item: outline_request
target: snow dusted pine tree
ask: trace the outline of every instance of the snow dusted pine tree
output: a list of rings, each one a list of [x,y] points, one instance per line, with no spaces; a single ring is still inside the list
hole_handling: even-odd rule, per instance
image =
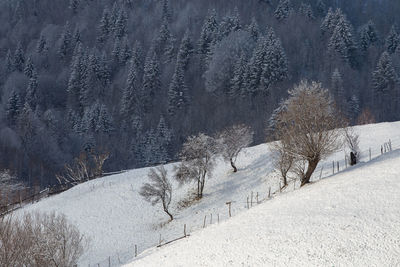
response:
[[[165,56],[166,58],[166,62],[170,62],[174,54],[174,41],[175,43],[174,37],[173,37],[169,28],[169,23],[167,19],[163,19],[159,32],[158,36],[155,41],[155,46],[154,46],[156,54],[159,56]]]
[[[24,70],[25,62],[25,57],[23,48],[21,43],[18,43],[17,47],[14,54],[13,63],[14,68],[18,71],[21,72]]]
[[[240,56],[237,60],[234,67],[234,70],[232,78],[230,82],[230,89],[228,93],[230,98],[235,99],[241,96],[246,96],[246,92],[241,90],[245,90],[246,84],[247,60],[245,54],[242,50]]]
[[[26,63],[24,69],[24,73],[27,78],[31,78],[34,70],[34,66],[32,60],[31,56],[30,58],[29,56],[28,59],[27,58]]]
[[[395,53],[396,50],[400,43],[400,37],[398,33],[397,28],[394,24],[391,28],[389,33],[386,39],[385,45],[387,53],[391,54]]]
[[[381,119],[385,114],[387,115],[393,112],[392,108],[392,102],[397,100],[394,93],[394,90],[399,80],[394,68],[391,57],[389,53],[385,51],[381,56],[375,71],[372,73],[373,86],[376,99],[375,98],[375,103],[380,111]],[[389,97],[393,96],[392,99]]]
[[[70,54],[73,49],[72,44],[72,36],[69,22],[67,21],[64,27],[64,29],[59,41],[60,42],[59,45],[58,53],[61,59],[65,60],[68,55]]]
[[[356,48],[356,44],[353,36],[352,27],[344,15],[340,17],[334,31],[329,41],[328,48],[331,52],[335,52],[339,54],[342,59],[346,62],[350,64],[354,64],[355,58],[354,52]]]
[[[187,106],[189,101],[188,90],[185,81],[184,71],[182,66],[177,64],[176,68],[171,81],[168,92],[168,111],[170,115],[175,115],[178,110],[184,110]]]
[[[12,55],[10,50],[8,50],[5,58],[5,70],[6,74],[8,74],[14,71],[15,69]]]
[[[49,49],[46,38],[43,34],[41,34],[37,43],[36,48],[36,52],[39,54],[41,54]]]
[[[288,0],[280,0],[276,9],[274,13],[276,19],[281,22],[282,21],[286,20],[289,16],[291,12],[291,8],[290,1]]]
[[[38,97],[37,93],[38,85],[38,79],[37,74],[35,70],[33,70],[30,78],[29,81],[27,89],[26,94],[25,100],[31,108],[33,110],[35,110],[38,103]]]
[[[237,8],[236,8],[234,14],[229,13],[223,17],[219,25],[218,30],[219,31],[218,35],[218,39],[219,41],[226,37],[232,32],[237,31],[241,29],[239,14]]]
[[[332,8],[329,8],[329,9],[325,17],[322,22],[321,26],[321,30],[323,34],[326,33],[330,35],[333,34],[334,31],[338,23],[339,19],[343,17],[344,16],[340,8],[335,10],[337,11],[333,12]]]
[[[347,107],[348,105],[347,111],[347,115],[349,119],[353,122],[356,120],[360,113],[360,103],[359,98],[355,95],[353,94],[348,102]]]
[[[110,16],[108,8],[106,8],[103,10],[103,14],[101,20],[100,20],[98,37],[97,38],[97,42],[101,44],[102,43],[103,43],[107,40],[111,30],[111,25]]]
[[[182,39],[180,47],[178,52],[177,59],[177,66],[179,66],[185,71],[187,70],[191,55],[193,54],[194,48],[190,37],[190,33],[188,29],[187,29]]]
[[[140,91],[138,86],[137,75],[138,77],[136,66],[134,61],[131,61],[130,67],[127,80],[126,85],[124,89],[121,101],[121,106],[120,113],[123,118],[123,121],[127,123],[130,121],[129,119],[140,115],[140,110],[139,108],[140,104],[139,99],[140,95]]]
[[[16,123],[17,119],[19,115],[22,110],[22,103],[19,94],[14,90],[13,90],[7,102],[5,112],[7,119],[8,122],[10,126],[14,126]]]
[[[378,41],[378,37],[375,25],[372,20],[369,20],[367,24],[366,24],[361,27],[359,37],[360,35],[360,47],[362,51],[362,52],[366,52],[370,46],[374,44]]]
[[[326,11],[326,6],[324,2],[324,0],[318,0],[316,6],[316,14],[320,17],[324,16]]]
[[[153,102],[154,98],[160,91],[161,87],[159,62],[156,53],[152,52],[150,48],[149,54],[148,54],[144,68],[143,83],[142,92],[144,104],[144,112],[150,112],[153,106]]]
[[[312,21],[316,18],[315,17],[313,13],[312,8],[310,4],[301,3],[299,10],[299,13],[309,20]]]
[[[199,42],[198,40],[198,53],[200,54],[203,61],[204,62],[207,56],[210,54],[212,46],[216,43],[219,30],[218,29],[217,15],[215,9],[211,9],[213,10],[209,10],[208,15],[205,20],[201,30]]]
[[[250,34],[254,41],[258,41],[257,40],[260,34],[259,26],[255,18],[253,16],[251,22],[248,26],[247,29],[247,30]]]

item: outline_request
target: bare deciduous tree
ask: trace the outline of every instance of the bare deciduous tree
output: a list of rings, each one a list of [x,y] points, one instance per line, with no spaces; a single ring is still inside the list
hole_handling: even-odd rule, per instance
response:
[[[294,156],[287,151],[283,146],[284,144],[280,142],[274,142],[271,147],[271,149],[274,153],[274,158],[275,166],[279,171],[281,175],[284,188],[288,185],[288,174],[289,172],[295,164],[295,160]]]
[[[197,182],[197,197],[202,199],[206,177],[211,177],[211,172],[214,166],[215,159],[216,153],[216,143],[215,139],[211,137],[201,133],[197,136],[192,136],[187,139],[183,146],[182,150],[180,154],[181,164],[177,167],[177,171],[175,176],[177,180],[181,183],[187,183],[193,181]]]
[[[149,170],[148,176],[152,183],[148,183],[144,184],[140,191],[140,195],[145,198],[146,201],[151,202],[152,205],[155,205],[161,202],[164,212],[167,213],[171,221],[173,220],[173,215],[169,211],[169,206],[171,202],[172,196],[172,186],[170,182],[167,177],[167,172],[164,167],[165,166],[160,166],[155,169],[153,168]]]
[[[275,134],[280,143],[280,148],[284,150],[284,155],[289,155],[297,160],[303,160],[307,162],[307,169],[300,177],[302,186],[310,182],[311,176],[321,160],[339,149],[343,143],[343,132],[340,128],[343,124],[335,109],[327,90],[323,89],[321,83],[303,81],[289,92],[289,97],[284,103],[285,107],[278,116],[276,124]]]
[[[237,172],[236,161],[238,155],[242,149],[249,146],[253,141],[253,132],[250,127],[243,124],[235,125],[226,129],[218,135],[218,140],[221,145],[221,150],[223,158],[227,161],[229,161],[234,171]]]
[[[350,165],[354,165],[358,163],[361,154],[359,146],[359,136],[354,130],[352,127],[346,127],[344,130],[345,142],[350,151]]]
[[[76,266],[78,260],[90,242],[84,236],[79,233],[78,229],[67,221],[64,215],[34,213],[32,214],[27,213],[19,218],[9,216],[0,220],[0,266],[55,266],[59,267]]]

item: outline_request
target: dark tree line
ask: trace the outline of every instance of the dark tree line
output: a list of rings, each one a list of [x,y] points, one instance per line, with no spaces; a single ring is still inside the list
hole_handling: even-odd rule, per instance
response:
[[[162,163],[174,159],[186,137],[200,132],[214,133],[234,124],[244,123],[252,127],[256,143],[264,140],[265,117],[271,115],[281,99],[287,97],[287,90],[304,78],[320,81],[329,90],[340,110],[354,123],[364,110],[369,110],[378,121],[399,119],[400,30],[397,25],[400,2],[385,0],[348,1],[342,0],[201,0],[40,0],[36,1],[17,0],[0,2],[0,169],[11,169],[17,176],[31,184],[46,185],[55,181],[55,174],[63,173],[63,166],[85,152],[88,159],[106,151],[110,155],[104,166],[104,170],[115,170]]]

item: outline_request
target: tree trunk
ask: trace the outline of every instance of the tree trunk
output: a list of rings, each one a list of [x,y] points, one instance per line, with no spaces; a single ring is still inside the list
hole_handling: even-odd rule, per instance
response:
[[[303,186],[308,183],[310,183],[310,180],[311,176],[316,168],[319,162],[318,158],[313,160],[309,160],[308,163],[308,167],[306,172],[304,176],[302,177],[301,186]]]
[[[235,173],[237,172],[237,168],[234,163],[232,159],[230,159],[230,161],[231,165],[234,170],[234,174]]]
[[[164,209],[165,212],[169,215],[170,219],[171,222],[173,219],[173,215],[167,210],[169,209]]]

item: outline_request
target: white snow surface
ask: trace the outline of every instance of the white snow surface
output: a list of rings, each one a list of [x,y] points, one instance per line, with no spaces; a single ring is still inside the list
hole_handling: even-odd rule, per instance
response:
[[[172,180],[174,164],[165,165],[174,186],[171,210],[175,217],[174,221],[168,223],[168,218],[159,205],[152,206],[139,195],[140,187],[148,180],[147,175],[149,168],[138,169],[121,174],[102,178],[81,184],[63,193],[27,206],[18,212],[40,211],[45,212],[55,211],[65,214],[70,221],[76,225],[83,234],[91,239],[90,247],[80,261],[78,266],[108,266],[109,260],[114,267],[130,262],[135,266],[254,266],[277,265],[372,265],[399,265],[400,227],[400,171],[396,168],[400,162],[400,152],[394,151],[371,161],[343,171],[345,151],[341,151],[320,163],[313,179],[328,178],[293,192],[278,193],[278,176],[273,167],[272,155],[268,143],[242,150],[237,161],[239,172],[233,173],[228,163],[218,160],[212,178],[206,181],[203,199],[185,208],[178,208],[178,202],[186,197],[193,184],[180,186]],[[381,154],[381,145],[391,139],[393,148],[400,148],[400,122],[359,126],[354,128],[360,135],[360,145],[363,152],[362,161],[369,161],[369,147],[373,159]],[[165,242],[182,236],[184,223],[191,236],[158,249],[152,248],[161,241]],[[332,176],[332,160],[339,161],[341,172]],[[272,199],[256,205],[256,195],[258,191],[260,202],[267,198],[270,189]],[[228,215],[226,201],[232,201],[232,219]],[[253,191],[253,208],[247,209],[247,198],[251,196]],[[134,258],[134,246],[137,245],[139,256]],[[206,216],[206,229],[199,231],[202,227]],[[291,185],[286,191],[291,191],[295,185]]]

